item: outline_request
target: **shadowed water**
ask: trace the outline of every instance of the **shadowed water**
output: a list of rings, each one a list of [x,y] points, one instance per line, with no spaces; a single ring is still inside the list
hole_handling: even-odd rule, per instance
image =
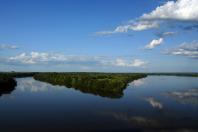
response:
[[[62,86],[56,86],[46,83],[37,81],[32,78],[21,78],[17,79],[17,88],[9,94],[3,94],[0,98],[0,131],[5,132],[26,132],[45,131],[49,132],[81,131],[148,131],[196,131],[198,130],[197,126],[198,120],[198,78],[192,77],[159,76],[158,76],[148,76],[148,77],[131,82],[124,92],[123,98],[113,99],[94,95],[90,93],[88,94],[80,92],[80,91]]]

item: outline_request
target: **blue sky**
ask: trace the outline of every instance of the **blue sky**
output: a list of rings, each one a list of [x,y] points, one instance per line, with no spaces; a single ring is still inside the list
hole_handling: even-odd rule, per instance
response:
[[[0,71],[85,71],[108,72],[198,72],[198,19],[198,0],[178,0],[174,1],[162,0],[100,0],[44,0],[0,0]]]

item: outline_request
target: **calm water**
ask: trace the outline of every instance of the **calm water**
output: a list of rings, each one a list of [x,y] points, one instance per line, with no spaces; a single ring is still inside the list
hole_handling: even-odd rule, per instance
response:
[[[28,132],[33,131],[46,132],[87,131],[133,131],[163,130],[165,131],[176,130],[180,131],[185,130],[197,131],[198,117],[198,78],[188,77],[160,76],[149,76],[146,78],[131,82],[124,92],[124,97],[117,99],[106,98],[90,94],[83,93],[77,90],[60,86],[53,86],[49,84],[37,81],[32,78],[20,78],[16,79],[18,84],[15,90],[10,93],[1,95],[0,100],[0,132]]]

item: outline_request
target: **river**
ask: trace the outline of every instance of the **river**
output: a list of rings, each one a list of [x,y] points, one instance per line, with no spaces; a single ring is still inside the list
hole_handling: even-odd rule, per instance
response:
[[[148,76],[148,77],[131,82],[124,91],[124,96],[120,98],[114,99],[111,98],[98,96],[90,93],[83,93],[80,91],[73,88],[67,88],[63,86],[54,86],[50,84],[34,80],[32,77],[22,78],[17,78],[17,86],[14,91],[0,96],[0,132],[43,132],[88,131],[117,131],[115,132],[122,131],[154,131],[152,130],[161,131],[197,131],[198,129],[197,125],[198,121],[198,78],[194,77],[159,76]]]

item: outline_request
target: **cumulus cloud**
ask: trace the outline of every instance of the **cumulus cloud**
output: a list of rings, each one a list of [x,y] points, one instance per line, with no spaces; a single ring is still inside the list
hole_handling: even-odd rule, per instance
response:
[[[164,53],[168,55],[175,55],[184,56],[192,58],[198,58],[198,41],[194,41],[190,43],[184,43],[177,47],[177,48],[166,50]]]
[[[169,21],[173,21],[192,22],[197,22],[198,20],[198,0],[178,0],[174,1],[169,1],[157,7],[152,11],[150,13],[146,13],[139,17],[135,19],[124,25],[118,26],[113,30],[111,31],[103,31],[95,33],[98,35],[108,35],[118,33],[125,33],[131,30],[134,31],[139,31],[146,30],[154,28],[159,28],[161,23]],[[194,25],[192,28],[196,28]]]
[[[164,39],[162,38],[158,38],[160,39],[153,39],[149,44],[145,46],[145,49],[152,49],[156,47],[157,46],[161,45],[163,43]]]
[[[86,66],[87,65],[97,65],[104,66],[123,67],[141,67],[145,65],[146,63],[145,61],[138,59],[133,59],[115,58],[104,57],[96,56],[92,56],[74,55],[67,55],[55,53],[36,52],[32,52],[28,54],[26,53],[22,53],[18,55],[11,57],[8,58],[8,62],[12,62],[24,64],[46,64],[53,63],[58,64],[56,63],[67,64],[72,64],[77,65],[77,64]]]
[[[164,38],[175,35],[177,33],[175,32],[162,32],[164,33],[159,33],[155,34],[160,38],[158,39],[153,39],[150,43],[145,46],[145,49],[152,49],[162,44],[164,40]]]
[[[54,55],[47,53],[31,52],[30,54],[24,53],[22,53],[16,56],[12,57],[9,58],[9,61],[22,62],[20,63],[29,64],[34,64],[40,62],[46,62],[55,60],[59,60],[61,61],[62,59],[62,62],[65,58],[62,56],[58,54],[52,54]]]
[[[173,32],[164,32],[162,33],[157,33],[156,35],[160,37],[159,39],[153,39],[150,43],[145,46],[145,49],[152,49],[162,44],[164,40],[164,38],[171,36],[172,36],[177,33]]]
[[[165,3],[165,4],[158,7],[156,9],[149,13],[145,14],[141,17],[141,19],[152,20],[170,20],[187,21],[198,21],[198,1],[196,0],[179,0],[175,1],[169,1]]]
[[[25,64],[34,64],[39,63],[56,62],[82,62],[91,61],[89,60],[94,61],[98,59],[97,57],[82,56],[72,55],[66,55],[57,53],[53,53],[37,52],[31,52],[30,54],[24,53],[22,53],[18,55],[13,57],[9,57],[8,61],[19,62]]]
[[[2,44],[0,44],[0,50],[9,49],[16,49],[19,48],[15,45]]]

